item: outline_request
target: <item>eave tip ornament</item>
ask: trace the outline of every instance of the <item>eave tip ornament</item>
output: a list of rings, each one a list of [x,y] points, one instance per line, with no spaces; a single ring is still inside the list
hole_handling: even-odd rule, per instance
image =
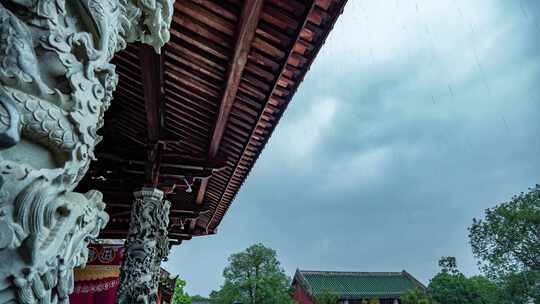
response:
[[[150,45],[158,52],[169,39],[169,29],[173,11],[173,0],[6,0],[0,2],[0,281],[0,303],[69,303],[68,295],[73,291],[73,268],[87,263],[87,243],[97,236],[108,220],[101,193],[92,190],[84,194],[73,192],[94,158],[94,147],[101,140],[96,132],[103,123],[103,116],[110,104],[118,80],[114,65],[110,64],[112,57],[128,43],[139,41]]]

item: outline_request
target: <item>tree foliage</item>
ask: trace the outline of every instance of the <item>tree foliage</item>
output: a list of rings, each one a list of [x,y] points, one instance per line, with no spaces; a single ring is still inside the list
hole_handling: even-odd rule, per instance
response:
[[[175,285],[175,288],[172,300],[172,304],[191,304],[192,302],[190,297],[184,290],[185,284],[186,286],[186,281],[178,278],[177,277]]]
[[[502,299],[503,294],[499,286],[485,276],[478,275],[468,278],[469,283],[474,291],[478,296],[480,300],[480,303],[491,304],[506,303]]]
[[[451,257],[444,257],[438,262],[442,270],[430,281],[429,288],[433,300],[441,304],[502,304],[500,292],[496,284],[484,277],[479,276],[468,278],[459,271],[457,265],[455,258]]]
[[[223,270],[224,283],[220,290],[214,291],[210,294],[211,303],[228,304],[238,301],[245,304],[288,304],[293,303],[290,294],[290,280],[286,275],[279,262],[275,251],[260,244],[255,244],[245,250],[245,251],[231,255],[228,260],[230,264]]]
[[[334,294],[329,290],[324,290],[321,294],[317,295],[314,299],[314,304],[337,304],[339,300],[339,296],[335,294]]]
[[[400,298],[400,300],[401,304],[437,304],[437,302],[432,299],[431,296],[422,290],[418,288],[415,288],[410,290]]]
[[[194,301],[206,301],[210,300],[206,297],[204,297],[200,295],[195,295],[191,296],[192,303]]]
[[[540,272],[534,271],[523,271],[518,273],[513,273],[506,276],[500,283],[502,289],[502,293],[506,303],[518,304],[525,303],[529,303],[533,300],[535,304],[540,304]]]
[[[479,260],[483,271],[492,278],[500,278],[510,274],[533,270],[540,271],[540,185],[536,185],[530,192],[514,196],[511,201],[486,210],[484,219],[473,219],[473,223],[469,230],[470,243],[474,254]]]
[[[475,257],[479,259],[481,270],[489,277],[497,282],[501,289],[506,303],[526,303],[533,300],[540,304],[540,185],[537,185],[527,193],[522,193],[512,198],[509,202],[503,203],[491,209],[486,209],[484,219],[473,219],[473,223],[469,230],[470,243]]]
[[[459,272],[458,268],[457,267],[457,262],[455,257],[447,256],[448,257],[443,257],[439,260],[438,264],[440,268],[441,266],[441,271],[444,272],[454,274],[458,274]]]

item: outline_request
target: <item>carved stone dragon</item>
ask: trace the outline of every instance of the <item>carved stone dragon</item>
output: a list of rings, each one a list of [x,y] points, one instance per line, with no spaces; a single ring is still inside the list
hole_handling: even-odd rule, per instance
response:
[[[169,221],[170,202],[163,199],[163,192],[154,188],[144,188],[134,193],[135,199],[131,213],[129,233],[126,240],[124,256],[120,278],[120,285],[117,291],[116,303],[150,304],[157,303],[157,294],[161,263],[168,255],[169,246],[167,237]]]
[[[90,239],[95,238],[108,221],[101,194],[95,190],[82,194],[73,191],[86,172],[90,163],[94,158],[94,147],[101,139],[95,132],[103,125],[103,116],[110,104],[118,78],[110,59],[129,42],[139,41],[152,45],[157,52],[168,40],[174,0],[0,0],[0,303],[69,303],[68,296],[73,290],[73,267],[84,265],[87,259],[87,244]]]

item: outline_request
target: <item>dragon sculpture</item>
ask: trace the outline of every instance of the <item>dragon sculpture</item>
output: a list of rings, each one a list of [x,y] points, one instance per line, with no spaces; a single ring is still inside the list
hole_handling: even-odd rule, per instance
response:
[[[110,105],[118,78],[110,61],[116,52],[125,48],[127,43],[138,41],[153,46],[157,53],[168,40],[174,0],[0,0],[0,303],[69,303],[68,295],[73,291],[73,267],[84,265],[87,259],[87,244],[104,227],[108,220],[101,193],[93,190],[83,194],[72,192],[86,172],[94,156],[94,147],[101,140],[95,131],[102,126],[104,113]]]

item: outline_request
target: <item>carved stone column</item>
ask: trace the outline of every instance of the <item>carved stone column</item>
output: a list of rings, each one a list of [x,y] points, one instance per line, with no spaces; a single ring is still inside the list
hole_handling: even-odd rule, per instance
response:
[[[169,249],[167,231],[169,219],[170,202],[163,199],[163,192],[154,188],[144,188],[134,193],[135,199],[131,213],[129,233],[125,243],[124,258],[122,265],[120,279],[120,285],[117,291],[116,304],[132,304],[141,303],[150,304],[157,303],[157,292],[159,281],[161,261],[168,256]]]
[[[97,236],[108,220],[101,194],[95,190],[82,195],[73,191],[86,172],[94,155],[93,151],[100,138],[96,133],[103,123],[103,116],[110,103],[118,79],[113,65],[109,62],[116,52],[124,48],[128,42],[140,41],[151,45],[158,51],[169,38],[168,31],[173,12],[172,0],[1,0],[0,4],[0,303],[67,303],[69,294],[73,288],[73,267],[84,265],[87,259],[87,242]]]

